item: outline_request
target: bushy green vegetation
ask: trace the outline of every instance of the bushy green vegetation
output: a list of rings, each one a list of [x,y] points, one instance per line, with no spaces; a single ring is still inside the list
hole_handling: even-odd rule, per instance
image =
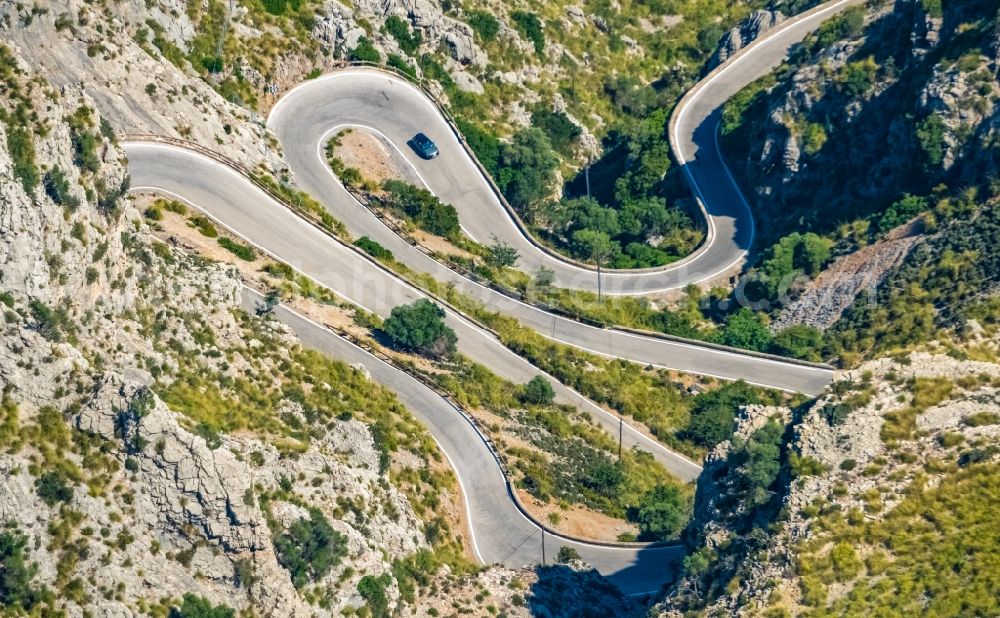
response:
[[[510,16],[521,35],[531,41],[537,54],[541,55],[544,50],[545,42],[545,37],[541,21],[536,14],[524,11],[514,11]]]
[[[190,224],[198,230],[203,235],[210,238],[218,237],[218,232],[213,223],[206,216],[200,215],[194,215],[189,220]]]
[[[571,149],[582,134],[582,130],[567,117],[566,113],[543,108],[532,113],[531,124],[541,129],[549,139],[552,146],[557,152],[566,155],[571,153]]]
[[[397,15],[390,15],[386,20],[384,26],[387,32],[395,38],[401,49],[408,54],[412,54],[416,52],[420,45],[422,40],[421,34],[417,31],[411,32],[409,24]]]
[[[457,338],[453,330],[444,323],[445,312],[437,305],[424,297],[411,304],[395,307],[384,322],[381,330],[386,334],[392,345],[403,350],[412,351],[435,358],[446,359],[451,357],[455,354]]]
[[[656,540],[674,538],[681,532],[689,517],[689,509],[687,501],[679,488],[675,486],[665,485],[658,485],[644,495],[636,508],[634,518],[640,528],[640,538]]]
[[[526,403],[538,405],[547,405],[552,403],[555,394],[552,386],[548,379],[543,376],[539,375],[531,379],[524,387],[521,397]]]
[[[35,163],[35,153],[33,139],[28,129],[23,127],[9,126],[7,132],[7,148],[13,162],[14,174],[20,179],[25,192],[31,195],[41,179]]]
[[[393,256],[392,252],[367,236],[363,236],[355,241],[354,244],[370,255],[379,260],[392,260]]]
[[[254,249],[247,245],[235,241],[227,237],[220,237],[218,240],[219,245],[235,255],[242,260],[247,261],[254,261],[257,257]]]
[[[718,388],[698,395],[694,398],[690,413],[690,421],[681,433],[681,437],[705,448],[711,448],[730,437],[733,433],[735,414],[740,406],[759,403],[762,399],[758,390],[741,381],[725,384]]]
[[[358,62],[364,62],[377,63],[381,62],[381,54],[374,46],[370,39],[366,37],[361,37],[356,46],[349,54],[349,59]]]
[[[392,614],[389,608],[389,601],[387,593],[387,588],[392,582],[392,577],[387,573],[377,577],[370,575],[366,575],[360,579],[357,588],[358,592],[365,601],[372,617],[373,618],[389,618]]]
[[[486,42],[490,42],[497,38],[500,28],[500,23],[492,13],[480,10],[467,12],[467,21],[481,41]]]
[[[0,607],[13,612],[32,610],[40,600],[40,593],[32,585],[32,581],[38,569],[37,565],[29,563],[26,550],[27,539],[16,526],[7,524],[0,533]]]
[[[871,520],[848,513],[833,512],[823,516],[812,526],[818,533],[797,548],[796,566],[804,593],[803,601],[812,608],[810,616],[881,615],[985,616],[1000,613],[1000,603],[995,592],[1000,586],[1000,572],[994,558],[1000,542],[1000,525],[996,509],[988,507],[1000,497],[1000,468],[994,462],[949,471],[941,481],[930,485],[924,477],[914,481],[902,502],[883,518]],[[847,586],[846,592],[831,600],[827,588],[835,582]]]
[[[101,162],[97,150],[101,141],[99,135],[94,132],[95,125],[91,109],[81,106],[70,116],[66,120],[70,127],[71,138],[74,150],[74,163],[83,171],[94,173],[99,171]]]
[[[311,581],[317,581],[327,574],[347,554],[346,537],[334,530],[321,512],[312,508],[308,518],[300,518],[290,525],[287,531],[273,539],[275,552],[280,564],[289,571],[293,583],[297,588],[301,588]]]
[[[379,201],[387,208],[411,220],[419,227],[431,233],[456,241],[461,235],[458,215],[454,206],[444,203],[429,191],[397,180],[387,180],[383,185],[386,195]]]
[[[35,480],[36,493],[48,506],[54,506],[60,502],[65,503],[72,501],[74,494],[74,490],[68,483],[64,475],[57,471],[51,471],[43,474]]]
[[[995,310],[982,303],[1000,279],[1000,252],[994,250],[1000,240],[1000,212],[993,197],[981,205],[973,196],[967,194],[954,199],[942,199],[933,211],[939,218],[954,217],[943,228],[940,234],[915,248],[900,267],[892,271],[874,297],[861,297],[828,334],[829,349],[849,363],[870,354],[913,345],[933,338],[939,330],[961,328],[967,316],[974,317],[987,324],[1000,318]]]
[[[222,604],[214,605],[208,600],[203,597],[190,593],[186,593],[183,598],[180,606],[172,607],[169,614],[169,618],[235,618],[236,615],[235,610]]]
[[[54,167],[45,174],[43,185],[47,195],[56,203],[63,206],[72,211],[79,207],[81,201],[75,196],[71,194],[69,182],[60,168]]]

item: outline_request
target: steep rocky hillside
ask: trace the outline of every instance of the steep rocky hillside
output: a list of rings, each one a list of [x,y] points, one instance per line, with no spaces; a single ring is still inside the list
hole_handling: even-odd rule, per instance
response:
[[[986,322],[995,320],[996,263],[996,204],[1000,189],[996,141],[1000,118],[996,103],[1000,98],[1000,21],[995,3],[972,0],[944,3],[898,0],[853,7],[832,19],[796,48],[782,68],[745,89],[726,104],[720,127],[728,158],[753,200],[759,219],[769,223],[761,229],[759,262],[751,275],[747,294],[772,314],[771,330],[796,329],[800,351],[851,365],[870,354],[934,339],[939,329],[959,329],[970,316]],[[812,328],[829,329],[825,338]]]
[[[37,615],[166,615],[171,606],[192,617],[207,603],[257,615],[329,615],[358,610],[380,616],[474,570],[462,550],[459,489],[430,436],[386,390],[371,382],[362,371],[303,350],[283,325],[251,317],[240,309],[240,279],[226,267],[185,256],[151,240],[141,216],[121,194],[129,183],[113,133],[80,88],[57,89],[19,68],[25,65],[2,47],[0,117],[0,300],[4,304],[0,340],[0,450],[0,556],[3,566],[0,609]],[[525,574],[498,572],[489,579],[517,585]]]
[[[384,65],[419,80],[449,109],[488,171],[541,240],[577,259],[594,261],[594,247],[608,241],[607,264],[618,268],[654,266],[682,258],[700,243],[704,236],[676,169],[662,182],[671,164],[665,124],[673,105],[709,63],[726,57],[782,18],[811,4],[799,0],[741,3],[659,0],[500,3],[489,0],[463,3],[403,0],[344,3],[333,0],[194,0],[120,1],[96,5],[80,0],[57,0],[40,5],[8,3],[0,6],[0,32],[38,72],[59,87],[81,81],[115,128],[127,133],[152,133],[190,139],[293,184],[282,162],[280,145],[263,129],[263,116],[289,88],[350,61]],[[559,199],[587,194],[581,167],[597,160],[590,178],[595,200]]]
[[[786,234],[790,225],[801,231],[828,232],[857,219],[868,219],[874,233],[884,233],[920,212],[914,204],[897,204],[907,193],[925,200],[941,193],[942,182],[950,187],[983,187],[995,180],[997,165],[994,137],[999,123],[995,103],[1000,94],[997,78],[1000,35],[995,4],[976,0],[940,3],[901,0],[876,2],[871,9],[856,7],[831,20],[793,52],[787,66],[742,93],[728,105],[723,127],[736,169],[745,175],[761,214],[777,225],[771,233]]]
[[[664,616],[695,610],[712,615],[933,615],[937,616],[992,615],[999,611],[995,594],[1000,578],[994,559],[1000,526],[993,504],[1000,496],[1000,368],[996,361],[1000,339],[995,329],[978,331],[971,345],[990,360],[959,360],[941,353],[950,345],[928,346],[928,351],[872,361],[839,376],[829,393],[799,409],[754,407],[743,411],[733,438],[710,454],[699,485],[695,521],[688,531],[692,552],[685,561],[687,576],[673,587],[659,609]]]

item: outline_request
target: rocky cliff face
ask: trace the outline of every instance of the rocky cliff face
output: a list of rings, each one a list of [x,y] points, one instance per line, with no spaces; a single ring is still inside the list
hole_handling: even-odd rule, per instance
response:
[[[906,193],[922,195],[939,183],[975,183],[996,168],[994,149],[990,147],[999,123],[995,102],[1000,94],[995,58],[998,41],[994,14],[980,2],[949,3],[942,11],[929,12],[928,3],[900,0],[875,3],[870,9],[853,8],[829,22],[791,54],[790,64],[777,82],[762,82],[752,106],[744,107],[745,126],[727,136],[731,160],[749,185],[760,212],[778,223],[774,229],[778,235],[793,225],[801,231],[803,225],[822,233],[852,219],[876,214]],[[970,30],[961,24],[979,23]],[[740,103],[730,103],[735,113]]]
[[[711,65],[716,66],[724,62],[765,33],[777,26],[785,18],[780,11],[758,9],[726,33],[720,41],[718,49],[712,59]]]
[[[850,607],[855,610],[876,606],[879,597],[863,592],[881,578],[903,577],[919,586],[926,574],[904,562],[901,539],[899,548],[851,534],[865,524],[878,531],[879,522],[910,516],[929,518],[946,516],[935,506],[900,506],[910,497],[959,480],[975,466],[979,474],[994,474],[1000,461],[1000,364],[959,359],[939,353],[943,346],[930,345],[930,351],[872,361],[839,376],[828,393],[801,410],[756,407],[745,410],[738,419],[733,441],[722,444],[706,458],[690,540],[694,551],[687,560],[688,575],[673,588],[659,607],[662,616],[679,616],[692,609],[726,615],[798,614],[808,610]],[[899,572],[868,560],[865,567],[845,567],[846,555],[869,556],[884,549],[890,562],[899,551]],[[1000,342],[997,333],[972,325],[971,347],[995,354]],[[750,468],[770,481],[762,500],[754,500],[747,490]],[[769,424],[780,426],[778,448],[769,450],[762,436]],[[978,594],[970,588],[966,596],[974,604]],[[972,563],[980,557],[971,551],[967,558]]]
[[[26,610],[46,607],[76,615],[126,615],[171,606],[187,593],[262,615],[329,615],[370,602],[357,590],[361,577],[390,573],[392,562],[430,547],[408,498],[388,480],[369,427],[348,413],[317,423],[317,412],[287,400],[260,425],[244,422],[230,435],[213,429],[210,407],[220,406],[227,417],[246,413],[237,390],[216,399],[184,395],[175,382],[187,371],[219,373],[222,389],[227,380],[253,392],[283,378],[273,350],[294,351],[298,342],[279,325],[250,322],[238,311],[240,283],[232,271],[177,254],[148,240],[146,224],[122,194],[127,185],[123,155],[93,102],[77,88],[57,89],[23,71],[24,64],[5,52],[4,93],[0,106],[0,296],[4,311],[0,333],[0,381],[2,385],[0,517],[7,533],[27,536],[26,563],[35,563],[24,600],[11,601]],[[338,561],[306,585],[325,596],[321,606],[293,583],[288,559],[275,549],[275,540],[314,511],[327,520],[342,548]],[[380,585],[388,608],[399,603],[399,589],[391,576]],[[184,414],[170,409],[157,394],[167,392],[184,405]],[[410,465],[427,466],[427,460],[409,455]],[[360,418],[370,410],[354,408]],[[345,388],[341,383],[316,388]]]

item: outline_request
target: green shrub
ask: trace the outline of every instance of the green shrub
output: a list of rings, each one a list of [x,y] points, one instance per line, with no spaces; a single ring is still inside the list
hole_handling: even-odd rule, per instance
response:
[[[392,260],[393,256],[392,252],[367,236],[363,236],[355,241],[354,244],[370,255],[380,260]]]
[[[189,220],[190,224],[196,228],[201,234],[207,237],[212,238],[218,237],[218,232],[211,221],[207,217],[200,215],[194,215]]]
[[[457,338],[453,330],[444,323],[445,312],[437,305],[428,299],[420,299],[411,304],[395,307],[391,312],[390,317],[384,321],[382,330],[388,337],[392,345],[401,349],[415,352],[437,358],[451,358],[455,352]]]
[[[942,164],[944,157],[944,136],[945,126],[943,118],[938,114],[932,113],[915,125],[915,133],[921,149],[925,157],[925,163],[928,168],[936,168]]]
[[[39,599],[39,593],[31,587],[31,581],[37,571],[37,565],[28,563],[28,556],[26,550],[27,538],[16,528],[9,525],[0,533],[0,607],[7,608],[16,614],[18,609],[29,610],[36,605]]]
[[[383,187],[387,193],[384,202],[387,207],[404,215],[412,220],[421,228],[431,233],[453,240],[459,238],[461,233],[458,215],[454,206],[442,202],[429,191],[398,180],[389,180],[384,183]]]
[[[644,495],[636,510],[635,519],[640,528],[640,537],[644,540],[660,540],[674,538],[680,533],[688,519],[688,501],[677,486],[671,485],[658,485]]]
[[[377,63],[381,63],[381,55],[370,40],[366,37],[361,37],[358,42],[355,48],[351,50],[348,57],[350,61]]]
[[[419,47],[422,41],[422,37],[418,31],[411,32],[409,24],[401,18],[396,15],[390,15],[385,22],[385,28],[387,32],[395,38],[401,49],[406,53],[411,55],[415,53]]]
[[[36,493],[48,506],[54,506],[59,502],[67,503],[73,500],[74,490],[68,483],[64,475],[58,472],[54,471],[44,473],[35,480]]]
[[[413,78],[416,78],[416,69],[402,57],[396,54],[389,54],[387,61],[387,65],[394,68],[407,75]]]
[[[807,476],[818,476],[824,472],[825,468],[821,462],[811,457],[802,456],[795,452],[792,452],[789,457],[789,466],[794,477]]]
[[[762,321],[760,316],[747,307],[743,307],[727,319],[722,338],[723,344],[744,349],[758,351],[764,351],[768,349],[771,343],[771,335],[766,325]]]
[[[495,40],[500,30],[500,23],[491,13],[483,11],[469,11],[467,22],[478,36],[484,42],[489,42]]]
[[[565,545],[560,547],[557,556],[557,563],[564,564],[574,560],[580,560],[581,558],[578,552],[573,548]]]
[[[290,280],[294,280],[295,273],[292,267],[287,264],[279,262],[272,262],[265,265],[262,269],[262,271],[275,278]]]
[[[389,600],[386,591],[388,587],[392,582],[392,578],[387,572],[377,577],[370,575],[362,577],[357,586],[358,592],[366,602],[372,618],[388,618],[392,615],[389,609]]]
[[[524,402],[536,405],[547,405],[552,403],[555,394],[552,386],[548,379],[541,375],[537,375],[530,380],[524,387],[521,397]]]
[[[537,15],[531,12],[519,11],[515,11],[510,15],[519,33],[533,43],[536,54],[541,55],[544,50],[545,38],[541,21]]]
[[[744,441],[737,437],[733,439],[733,450],[729,460],[735,467],[735,476],[742,499],[752,506],[760,505],[766,503],[770,496],[768,490],[777,478],[780,470],[780,461],[781,443],[784,427],[773,420],[769,420],[765,425],[753,433],[748,440]]]
[[[254,261],[256,258],[256,253],[252,247],[236,242],[226,237],[222,237],[218,239],[219,245],[226,249],[244,261]]]
[[[40,180],[39,172],[35,164],[35,150],[32,136],[28,129],[22,127],[7,125],[7,147],[13,163],[14,175],[21,180],[24,191],[30,195],[38,185]]]
[[[781,355],[804,360],[817,361],[821,360],[820,352],[823,346],[823,337],[822,332],[815,328],[804,324],[796,324],[783,329],[774,335],[771,345],[771,352]]]
[[[71,210],[76,210],[80,204],[80,199],[74,196],[71,192],[69,183],[61,169],[56,166],[47,172],[44,179],[44,187],[47,195],[57,204],[62,205]]]
[[[293,10],[298,10],[303,0],[262,0],[262,4],[265,10],[272,15],[279,16],[284,15],[289,9]]]
[[[327,574],[346,554],[346,538],[341,534],[332,528],[322,513],[317,509],[310,509],[309,518],[301,518],[292,524],[286,533],[274,538],[274,545],[279,563],[290,572],[293,584],[300,589],[310,581],[317,581]]]
[[[213,606],[209,600],[191,593],[185,593],[181,605],[170,608],[169,618],[235,618],[235,610],[224,605]]]
[[[518,251],[506,242],[500,240],[493,236],[492,242],[487,248],[487,253],[484,260],[489,267],[500,269],[511,267],[515,265],[519,257]]]
[[[542,130],[549,139],[553,147],[559,152],[568,153],[582,133],[581,128],[572,122],[565,113],[547,109],[541,109],[534,112],[531,119],[532,125]]]
[[[893,203],[881,216],[878,223],[879,231],[883,233],[887,232],[905,223],[914,217],[927,210],[928,206],[926,198],[907,194],[903,198]]]

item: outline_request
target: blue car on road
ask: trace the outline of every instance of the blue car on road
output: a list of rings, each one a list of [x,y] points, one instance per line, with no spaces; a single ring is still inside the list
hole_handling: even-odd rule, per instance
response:
[[[423,158],[429,160],[438,156],[440,152],[436,144],[431,139],[421,132],[415,135],[410,142],[410,144],[414,151]]]

